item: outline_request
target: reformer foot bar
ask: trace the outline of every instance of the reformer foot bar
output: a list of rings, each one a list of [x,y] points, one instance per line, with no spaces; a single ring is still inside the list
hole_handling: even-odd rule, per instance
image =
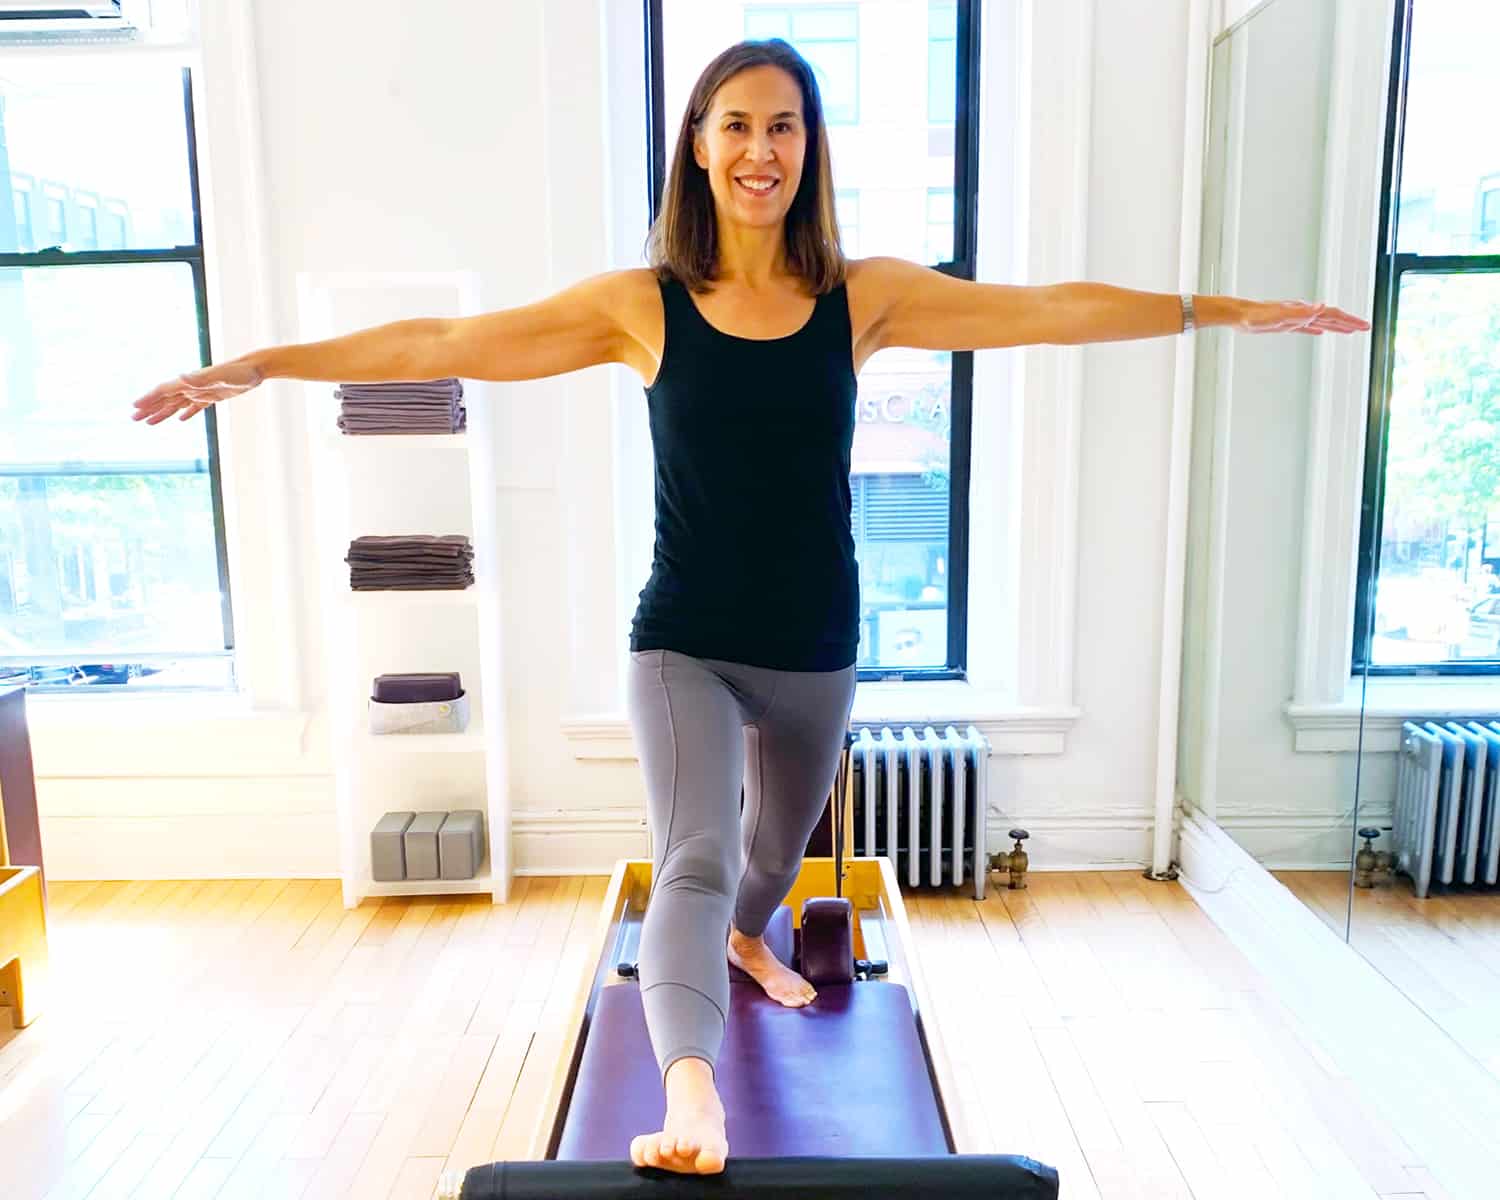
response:
[[[596,927],[592,971],[583,981],[564,1035],[564,1049],[533,1129],[528,1161],[494,1163],[444,1175],[437,1193],[442,1200],[539,1200],[543,1197],[924,1197],[1056,1200],[1059,1184],[1055,1169],[1022,1156],[975,1153],[983,1148],[957,1104],[959,1092],[915,951],[894,869],[889,858],[847,858],[805,857],[797,882],[764,935],[779,959],[795,965],[818,989],[817,1000],[802,1008],[785,1008],[731,965],[731,1008],[715,1076],[725,1107],[729,1155],[723,1173],[701,1176],[633,1166],[628,1153],[632,1137],[662,1128],[666,1100],[648,1037],[634,967],[653,867],[649,860],[618,861]]]

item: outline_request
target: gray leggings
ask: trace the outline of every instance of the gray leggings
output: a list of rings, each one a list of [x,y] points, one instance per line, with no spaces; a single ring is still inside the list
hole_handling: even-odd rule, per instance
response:
[[[847,729],[857,678],[855,665],[829,672],[777,670],[657,649],[631,652],[627,707],[648,791],[648,816],[653,839],[653,884],[641,935],[638,972],[647,1027],[663,1080],[671,1063],[684,1056],[701,1057],[713,1067],[721,1048],[729,999],[727,944],[730,922],[744,935],[759,936],[795,881],[808,841],[824,810]]]

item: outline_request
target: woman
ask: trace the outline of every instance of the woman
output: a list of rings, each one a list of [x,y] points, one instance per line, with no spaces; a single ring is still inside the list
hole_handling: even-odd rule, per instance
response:
[[[894,257],[846,261],[840,250],[822,105],[810,67],[785,41],[736,44],[707,66],[690,97],[646,268],[603,273],[529,306],[456,320],[407,320],[312,344],[275,347],[177,378],[137,401],[136,420],[185,419],[270,377],[353,382],[457,377],[509,381],[541,378],[604,363],[627,364],[645,383],[656,459],[657,533],[653,569],[632,625],[629,712],[648,786],[655,872],[638,964],[643,1003],[668,1102],[664,1129],[632,1140],[633,1163],[684,1172],[722,1172],[729,1147],[713,1073],[729,998],[726,958],[750,974],[778,1002],[795,1008],[816,1000],[810,984],[771,955],[760,935],[790,887],[832,784],[854,694],[859,598],[850,516],[849,472],[857,373],[871,355],[892,345],[942,350],[1117,340],[1179,333],[1191,314],[1191,299],[1085,283],[1026,288],[964,281]],[[1195,324],[1315,334],[1368,329],[1367,323],[1329,306],[1199,296]]]

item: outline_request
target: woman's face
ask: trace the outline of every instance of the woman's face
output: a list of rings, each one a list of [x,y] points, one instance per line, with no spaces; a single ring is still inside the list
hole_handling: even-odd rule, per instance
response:
[[[792,76],[778,67],[768,65],[745,69],[722,84],[714,97],[694,139],[694,158],[707,174],[719,218],[750,226],[779,226],[784,220],[799,186],[807,139],[802,113],[801,90]]]

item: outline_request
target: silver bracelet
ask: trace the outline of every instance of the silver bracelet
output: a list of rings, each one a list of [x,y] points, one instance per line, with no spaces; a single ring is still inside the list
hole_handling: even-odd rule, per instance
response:
[[[1182,294],[1181,299],[1183,318],[1183,323],[1181,332],[1186,333],[1196,327],[1196,322],[1192,294]]]

